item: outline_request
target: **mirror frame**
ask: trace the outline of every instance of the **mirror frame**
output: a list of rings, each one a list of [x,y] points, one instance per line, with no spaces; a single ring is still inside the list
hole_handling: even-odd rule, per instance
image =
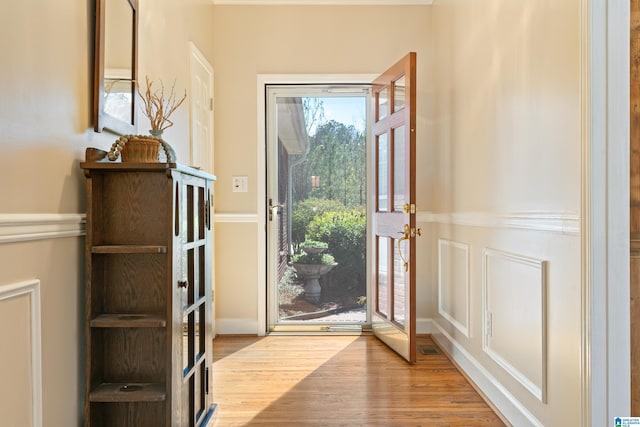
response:
[[[95,0],[95,39],[94,62],[94,108],[93,115],[95,132],[101,132],[105,129],[121,135],[136,133],[137,113],[137,109],[136,90],[135,85],[137,81],[137,69],[138,27],[138,0],[127,0],[132,9],[132,32],[131,36],[132,48],[132,61],[131,78],[132,100],[131,123],[126,122],[111,115],[107,114],[104,110],[104,100],[105,42],[105,12],[106,2],[115,0]]]

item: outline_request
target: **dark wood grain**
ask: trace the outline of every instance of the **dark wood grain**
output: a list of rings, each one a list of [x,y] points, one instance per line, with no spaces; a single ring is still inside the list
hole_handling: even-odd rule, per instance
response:
[[[133,403],[97,403],[93,404],[97,411],[97,415],[92,423],[92,427],[96,426],[101,427],[155,427],[167,425],[165,415],[167,411],[165,402],[137,402]]]
[[[87,179],[86,290],[85,426],[123,427],[202,426],[213,407],[210,395],[204,393],[208,372],[202,368],[211,364],[211,298],[212,270],[211,229],[201,227],[204,198],[211,190],[210,175],[175,164],[136,164],[97,162],[81,163]],[[187,291],[177,285],[187,278],[191,284],[192,297],[190,306],[185,308]],[[183,345],[183,316],[191,316],[195,319],[188,324],[187,343]],[[183,350],[191,353],[192,369],[184,374]],[[206,309],[197,313],[206,321],[203,328],[195,321],[198,303]],[[192,198],[187,203],[181,197],[188,185]],[[189,231],[183,220],[190,218]],[[188,231],[192,241],[186,244]],[[200,240],[193,242],[196,231]]]
[[[101,382],[166,382],[166,371],[164,361],[164,350],[167,345],[165,329],[149,328],[101,328],[92,332],[96,334],[101,334],[104,347],[104,355],[94,357],[103,357],[103,378]]]
[[[144,327],[153,327],[164,328],[167,324],[166,317],[157,315],[131,314],[120,313],[118,314],[102,314],[93,319],[91,319],[89,323],[92,328],[103,327],[107,328],[120,327],[135,327],[139,328]]]
[[[164,383],[103,383],[91,392],[89,396],[91,402],[149,402],[164,401],[166,397],[166,392]]]

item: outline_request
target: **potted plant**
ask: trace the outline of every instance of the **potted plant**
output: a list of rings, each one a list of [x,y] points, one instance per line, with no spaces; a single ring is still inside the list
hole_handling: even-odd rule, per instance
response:
[[[316,255],[321,253],[328,248],[328,243],[314,240],[306,240],[300,244],[299,248],[309,255]]]
[[[337,264],[333,256],[327,253],[323,253],[328,247],[327,243],[316,241],[306,241],[301,243],[300,247],[303,252],[292,257],[291,263],[299,278],[304,282],[305,298],[314,304],[320,302],[321,286],[318,279],[333,269]]]
[[[165,97],[165,87],[161,79],[159,82],[160,88],[153,88],[154,81],[145,76],[146,85],[146,89],[142,92],[140,85],[136,84],[139,95],[143,102],[144,112],[145,116],[149,119],[151,127],[150,133],[155,136],[161,136],[164,130],[174,125],[174,124],[169,118],[186,99],[186,89],[183,96],[179,100],[175,94],[175,80],[169,92]]]
[[[175,81],[166,95],[165,87],[161,79],[158,87],[154,85],[154,81],[145,76],[146,88],[142,89],[140,84],[136,83],[137,91],[142,101],[144,115],[149,119],[151,127],[149,131],[150,135],[123,135],[114,143],[108,155],[109,160],[116,160],[118,155],[122,154],[122,161],[129,162],[158,162],[158,149],[162,146],[168,162],[172,163],[176,161],[175,150],[161,138],[164,130],[175,124],[169,118],[182,104],[186,98],[186,91],[180,99],[175,96]]]

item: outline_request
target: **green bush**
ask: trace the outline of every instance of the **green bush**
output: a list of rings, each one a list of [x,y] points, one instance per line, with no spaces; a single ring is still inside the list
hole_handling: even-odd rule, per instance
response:
[[[300,253],[302,254],[297,254],[292,257],[291,261],[292,263],[309,264],[325,264],[330,265],[335,263],[335,260],[333,256],[329,254],[322,254],[312,255],[305,253]]]
[[[333,279],[336,283],[349,288],[356,287],[365,287],[366,279],[366,213],[363,207],[351,210],[327,212],[315,217],[310,223],[307,229],[307,238],[314,240],[327,242],[331,253],[339,264],[332,273]]]
[[[278,285],[278,293],[280,298],[291,299],[299,296],[304,294],[304,287],[297,283],[295,272],[292,266],[287,266],[283,276]]]
[[[310,248],[327,249],[329,245],[325,242],[318,241],[312,240],[306,240],[299,245],[302,250],[306,248]]]
[[[298,202],[294,204],[292,214],[292,234],[291,238],[292,242],[296,247],[305,240],[307,228],[310,222],[316,217],[330,211],[341,211],[345,210],[345,206],[340,202],[336,200],[319,199],[315,198],[311,198]]]

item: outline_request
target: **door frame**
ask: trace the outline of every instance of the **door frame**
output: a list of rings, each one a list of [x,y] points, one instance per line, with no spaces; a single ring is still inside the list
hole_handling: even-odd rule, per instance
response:
[[[266,153],[267,149],[266,128],[266,95],[265,86],[269,84],[329,84],[334,83],[359,84],[372,82],[380,73],[371,73],[369,74],[257,74],[257,163],[256,167],[257,173],[257,239],[258,286],[257,311],[258,336],[265,336],[268,330],[267,293],[267,262],[266,219],[267,203],[266,196],[267,174],[267,162]]]
[[[581,185],[582,285],[582,341],[581,345],[582,365],[582,426],[606,426],[617,416],[627,416],[630,411],[630,331],[629,206],[630,176],[629,117],[630,49],[629,45],[630,3],[595,0],[582,0],[580,4],[581,13],[580,32],[580,79],[582,131]]]
[[[279,84],[269,83],[265,86],[266,96],[266,176],[266,200],[273,200],[274,206],[285,202],[279,198],[280,178],[280,159],[278,154],[279,140],[279,130],[277,98],[322,98],[362,98],[365,103],[365,144],[366,156],[364,160],[366,173],[365,184],[367,195],[366,209],[367,215],[366,242],[367,267],[371,261],[369,239],[370,222],[369,213],[371,209],[369,196],[372,177],[370,143],[371,121],[371,83],[345,83],[341,81],[337,89],[338,82],[304,84]],[[267,246],[266,250],[267,262],[266,268],[267,278],[267,330],[270,334],[274,332],[343,333],[353,333],[371,325],[371,300],[367,299],[366,310],[366,318],[364,322],[347,321],[337,322],[316,322],[308,320],[280,320],[279,309],[279,292],[277,282],[279,257],[278,252],[281,247],[279,243],[280,237],[274,224],[277,220],[278,213],[273,220],[266,221]],[[288,189],[288,201],[282,209],[287,215],[290,228],[294,203],[292,189],[289,182]],[[369,270],[365,268],[366,274],[365,281],[366,293],[367,297],[371,291]],[[309,135],[309,145],[312,139]],[[291,228],[288,233],[290,238]]]

